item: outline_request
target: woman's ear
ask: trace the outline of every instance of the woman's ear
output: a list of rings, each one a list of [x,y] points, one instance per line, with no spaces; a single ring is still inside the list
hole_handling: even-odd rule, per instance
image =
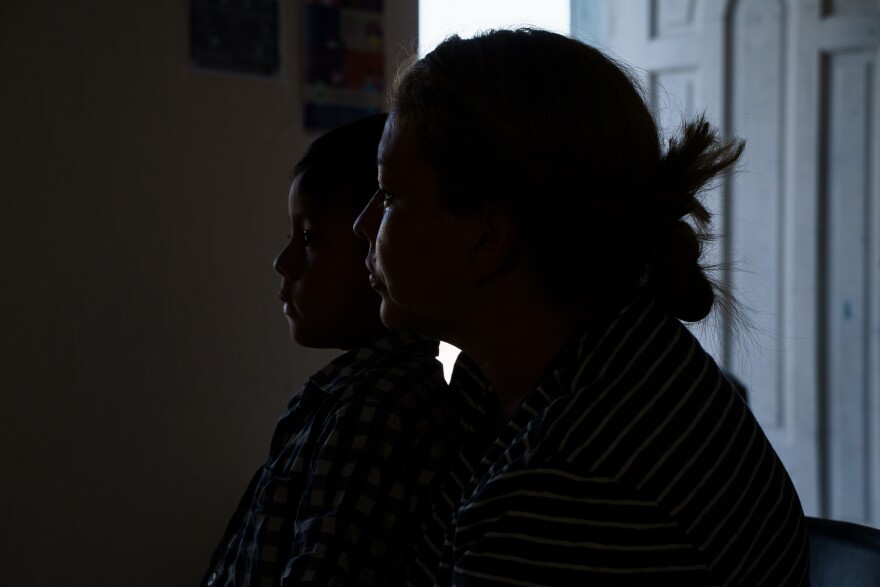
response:
[[[473,284],[477,284],[505,272],[514,262],[519,249],[519,229],[518,224],[512,214],[507,210],[498,206],[489,205],[481,212],[473,215],[472,233],[468,279]]]

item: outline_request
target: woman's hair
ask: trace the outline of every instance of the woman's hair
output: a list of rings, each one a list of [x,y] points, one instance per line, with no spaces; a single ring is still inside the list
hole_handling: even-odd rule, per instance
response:
[[[300,177],[300,187],[317,206],[326,204],[328,194],[348,202],[358,211],[363,209],[378,189],[376,155],[388,114],[376,114],[339,127],[321,136],[311,143],[305,154],[294,167],[291,178]]]
[[[645,284],[680,320],[701,321],[713,307],[716,290],[699,261],[709,235],[710,214],[697,197],[703,188],[738,159],[744,145],[739,141],[723,141],[702,116],[684,125],[680,136],[662,148],[657,127],[634,78],[622,65],[582,42],[541,29],[488,31],[466,40],[454,35],[400,73],[392,93],[392,111],[401,125],[415,133],[423,156],[439,178],[443,201],[455,215],[478,211],[488,204],[502,204],[516,216],[544,286],[561,303],[608,302]]]

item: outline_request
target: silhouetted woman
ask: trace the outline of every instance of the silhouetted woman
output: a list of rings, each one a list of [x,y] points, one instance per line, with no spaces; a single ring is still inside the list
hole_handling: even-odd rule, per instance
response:
[[[371,282],[382,297],[382,319],[389,328],[418,330],[464,349],[453,383],[497,399],[496,416],[475,401],[473,446],[489,438],[479,450],[467,446],[447,486],[449,526],[444,542],[437,539],[440,569],[422,578],[446,585],[807,585],[808,557],[804,515],[792,482],[760,427],[714,361],[680,322],[702,321],[722,299],[701,265],[702,242],[709,236],[710,214],[699,199],[700,190],[737,161],[743,144],[723,141],[702,117],[687,123],[679,136],[663,146],[655,122],[634,80],[623,68],[592,47],[552,32],[525,29],[493,31],[470,39],[450,38],[401,74],[379,152],[379,191],[354,225],[357,233],[370,241]],[[435,520],[447,516],[441,503]]]

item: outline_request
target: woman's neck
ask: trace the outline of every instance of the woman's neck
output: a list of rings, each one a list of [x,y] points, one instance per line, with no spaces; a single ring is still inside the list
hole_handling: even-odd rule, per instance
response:
[[[472,316],[472,327],[468,329],[468,335],[460,341],[461,348],[477,363],[491,384],[499,400],[502,420],[507,421],[528,393],[538,385],[548,366],[560,350],[584,321],[586,316],[583,309],[566,309],[542,296],[523,296],[518,300],[511,296],[484,306]]]

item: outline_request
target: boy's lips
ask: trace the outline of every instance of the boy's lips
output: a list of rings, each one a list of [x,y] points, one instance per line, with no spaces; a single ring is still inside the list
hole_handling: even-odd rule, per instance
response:
[[[282,286],[282,287],[279,291],[278,296],[279,300],[284,304],[282,309],[284,314],[290,316],[294,313],[294,307],[290,290],[287,288]]]

